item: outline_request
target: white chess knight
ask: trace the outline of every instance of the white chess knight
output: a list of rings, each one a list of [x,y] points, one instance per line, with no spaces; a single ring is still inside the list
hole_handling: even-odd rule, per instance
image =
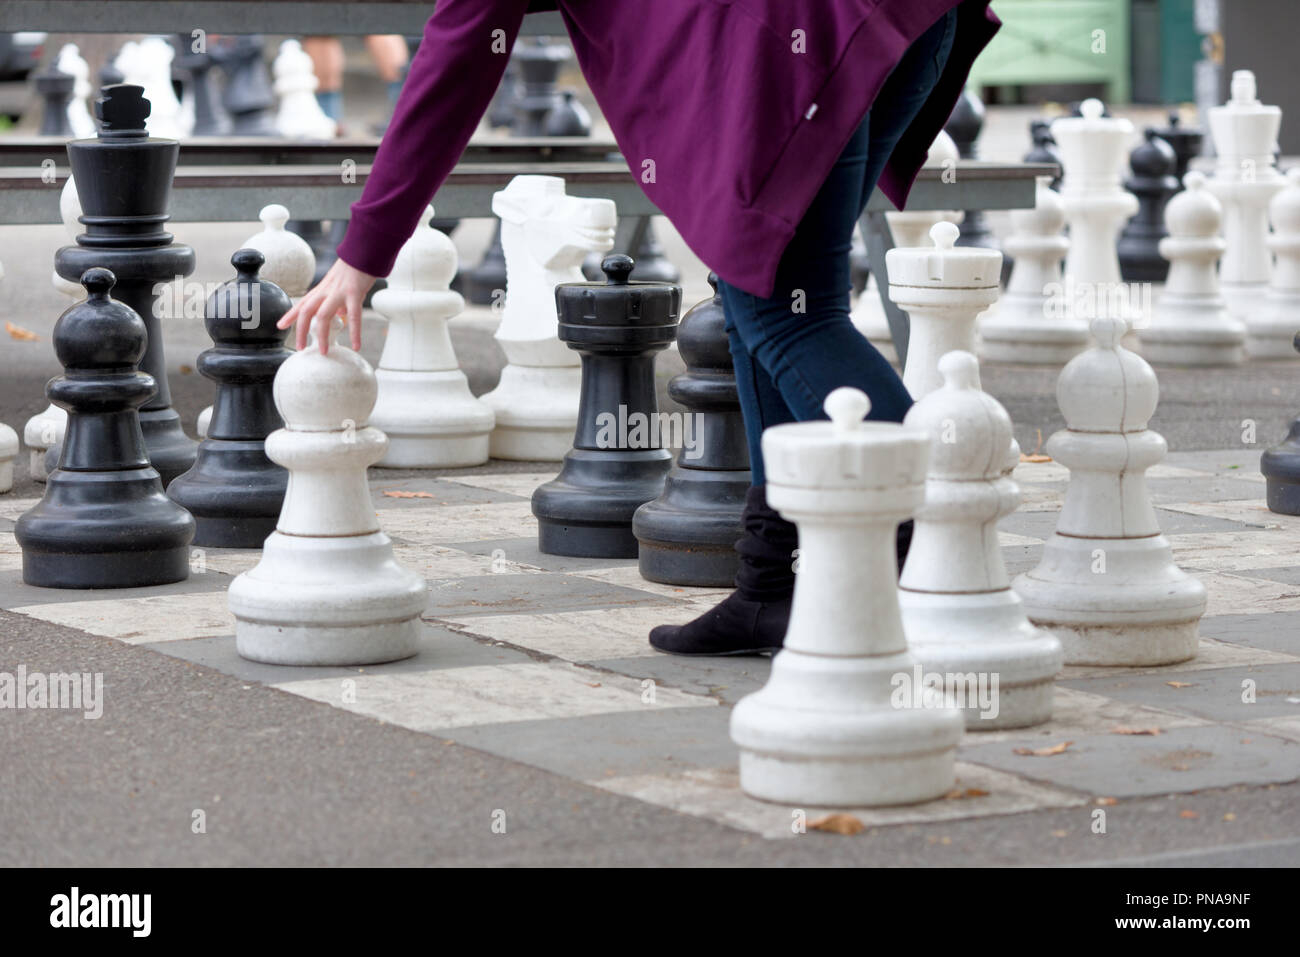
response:
[[[1170,200],[1164,214],[1169,235],[1159,240],[1159,253],[1171,264],[1166,284],[1152,311],[1150,324],[1138,330],[1143,356],[1151,362],[1184,365],[1235,365],[1243,361],[1246,327],[1230,316],[1220,290],[1216,265],[1226,245],[1219,233],[1221,222],[1221,204],[1206,187],[1206,177],[1194,169],[1184,176],[1185,189]]]
[[[521,174],[493,196],[492,209],[502,222],[501,238],[508,274],[502,318],[495,335],[507,358],[498,386],[482,398],[493,410],[496,423],[489,442],[493,458],[558,462],[571,447],[577,420],[580,386],[580,356],[559,340],[554,288],[558,283],[586,281],[580,268],[587,254],[608,252],[613,246],[617,215],[613,200],[566,196],[563,178]]]
[[[953,349],[974,353],[977,316],[998,299],[1002,252],[981,247],[955,247],[959,232],[957,225],[942,220],[929,230],[933,245],[890,249],[886,257],[890,299],[910,315],[910,339],[902,381],[915,401],[942,385],[938,359]]]
[[[125,83],[142,86],[145,98],[150,101],[150,113],[146,121],[146,127],[151,137],[181,139],[188,133],[181,123],[181,107],[171,83],[171,65],[176,51],[164,37],[150,36],[138,41],[127,41],[114,63],[123,74]]]
[[[1052,122],[1051,131],[1058,144],[1062,159],[1063,179],[1060,194],[1070,232],[1070,243],[1064,270],[1064,292],[1069,310],[1081,302],[1114,303],[1095,314],[1114,314],[1136,325],[1141,318],[1141,306],[1135,306],[1122,282],[1117,249],[1118,236],[1125,223],[1138,211],[1138,199],[1121,186],[1121,172],[1127,164],[1126,148],[1134,130],[1127,119],[1104,117],[1104,105],[1097,99],[1085,99],[1080,107],[1081,117],[1061,117]]]
[[[978,731],[1031,726],[1051,719],[1055,677],[1062,664],[1062,647],[1054,635],[1030,623],[1005,571],[996,522],[1016,510],[1020,489],[1009,475],[1013,424],[1002,405],[981,390],[978,362],[972,354],[955,350],[939,359],[944,385],[927,395],[910,408],[903,424],[929,433],[930,451],[924,503],[917,512],[910,550],[899,583],[899,600],[909,648],[926,673],[943,675],[945,690],[964,711],[967,730]]]
[[[1073,315],[1064,295],[1062,265],[1071,243],[1063,233],[1066,212],[1059,194],[1050,187],[1051,177],[1037,177],[1035,207],[1011,212],[1012,233],[1002,244],[1015,261],[1003,296],[981,318],[978,325],[983,357],[1000,362],[1036,364],[1063,364],[1088,346],[1088,322]]]
[[[75,78],[73,96],[67,107],[67,117],[75,139],[88,138],[96,136],[97,128],[88,106],[89,99],[95,90],[89,79],[89,67],[87,62],[80,54],[78,46],[74,43],[68,43],[61,47],[56,62],[56,69]]]
[[[962,732],[961,712],[925,686],[905,688],[917,669],[904,637],[896,588],[895,528],[923,502],[929,439],[925,432],[894,423],[863,422],[870,403],[861,391],[841,387],[827,397],[824,408],[831,419],[773,426],[762,437],[769,504],[799,527],[800,561],[784,648],[775,655],[767,685],[738,702],[731,718],[731,737],[740,749],[740,785],[748,795],[770,801],[813,806],[859,806],[913,803],[941,796],[953,786],[955,748]]]
[[[1253,357],[1294,357],[1292,342],[1294,329],[1282,335],[1282,330],[1258,324],[1271,273],[1271,255],[1267,246],[1269,202],[1284,185],[1284,179],[1275,168],[1273,155],[1281,122],[1281,110],[1276,106],[1262,104],[1257,97],[1254,73],[1246,69],[1232,72],[1229,103],[1208,109],[1208,123],[1217,156],[1209,187],[1223,206],[1223,235],[1227,243],[1219,271],[1222,291],[1230,313],[1247,327],[1247,353]]]
[[[1120,345],[1127,325],[1116,317],[1097,317],[1090,326],[1097,343],[1065,366],[1058,381],[1057,396],[1067,427],[1050,437],[1045,452],[1070,469],[1070,479],[1055,533],[1046,544],[1040,565],[1013,581],[1031,621],[1054,632],[1064,646],[1066,664],[1140,666],[1171,664],[1196,656],[1199,623],[1207,604],[1204,585],[1175,566],[1170,545],[1161,532],[1145,483],[1145,471],[1163,459],[1167,446],[1162,436],[1146,427],[1158,401],[1158,382],[1152,369],[1141,357]]]
[[[1255,340],[1277,341],[1289,329],[1293,336],[1300,327],[1300,167],[1291,167],[1286,174],[1287,187],[1274,196],[1269,208],[1273,231],[1268,241],[1269,248],[1276,254],[1276,261],[1268,290],[1262,308],[1254,320]],[[1294,361],[1296,355],[1293,351],[1288,357]]]
[[[264,254],[264,264],[259,271],[259,276],[276,284],[295,302],[308,291],[316,268],[315,256],[309,244],[300,237],[284,228],[291,217],[289,210],[281,204],[271,204],[262,208],[258,216],[264,228],[243,242],[239,248],[253,248]],[[206,437],[212,413],[212,407],[208,406],[199,413],[196,428],[200,438]]]
[[[877,271],[887,280],[884,269],[877,270],[873,268],[868,277],[867,285],[851,311],[851,319],[855,327],[891,362],[897,362],[897,354],[881,299]],[[964,217],[963,211],[904,211],[886,212],[894,247],[911,247],[928,245],[928,231],[939,221],[961,223]],[[924,166],[929,167],[945,167],[958,161],[959,151],[949,135],[941,129],[930,148]]]
[[[46,454],[51,447],[62,443],[67,425],[67,411],[51,403],[46,408],[32,417],[24,424],[23,442],[29,451],[29,472],[35,481],[44,482],[47,476],[46,463]],[[81,227],[79,221],[82,211],[73,178],[70,174],[60,195],[60,214],[69,243],[74,243]],[[52,283],[55,289],[74,301],[79,301],[85,297],[85,289],[78,283],[65,280],[52,270]]]
[[[466,376],[459,368],[448,330],[448,320],[463,311],[464,299],[449,288],[458,266],[457,250],[449,237],[428,225],[435,212],[427,206],[420,223],[398,255],[385,288],[374,294],[373,307],[388,320],[389,329],[377,371],[378,399],[370,421],[389,436],[388,450],[377,464],[392,467],[459,467],[486,463],[495,416],[491,407],[471,394]]]
[[[283,137],[298,139],[333,139],[337,132],[337,123],[323,112],[315,96],[318,82],[311,59],[296,38],[283,41],[273,63],[274,91],[279,98],[279,108],[276,119],[276,127]]]
[[[382,432],[366,424],[377,394],[374,374],[363,358],[336,340],[343,324],[336,319],[330,324],[331,348],[325,356],[313,345],[292,355],[281,365],[274,382],[275,403],[286,425],[266,438],[266,455],[291,473],[276,531],[267,538],[259,564],[231,582],[228,604],[236,620],[236,646],[240,655],[251,660],[288,665],[357,665],[402,659],[416,653],[427,592],[425,581],[396,561],[390,539],[380,529],[367,482],[367,468],[382,456],[388,441]]]

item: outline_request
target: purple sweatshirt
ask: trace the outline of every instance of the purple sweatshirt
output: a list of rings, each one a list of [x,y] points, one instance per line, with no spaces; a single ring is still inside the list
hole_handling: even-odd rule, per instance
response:
[[[985,0],[531,0],[438,0],[364,189],[338,253],[343,260],[366,273],[385,277],[430,199],[459,159],[499,84],[525,12],[560,8],[580,66],[630,168],[650,200],[667,216],[699,258],[728,282],[761,297],[771,297],[778,262],[831,167],[909,45],[947,10],[960,7],[949,64],[925,106],[899,142],[877,185],[901,209],[931,143],[949,116],[976,56],[1000,26]]]

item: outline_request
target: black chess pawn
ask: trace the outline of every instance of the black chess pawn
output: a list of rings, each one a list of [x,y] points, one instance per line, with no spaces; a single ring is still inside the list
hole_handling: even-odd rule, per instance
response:
[[[75,77],[59,70],[51,63],[48,68],[34,77],[34,85],[44,100],[41,124],[38,134],[43,135],[69,138],[74,135],[68,116],[68,108],[74,95]]]
[[[561,66],[571,57],[571,50],[567,45],[550,42],[548,38],[540,38],[534,43],[516,45],[512,57],[517,63],[522,84],[521,95],[516,103],[515,118],[509,135],[516,137],[538,137],[546,135],[545,129],[548,116],[562,101],[556,88],[556,84]]]
[[[494,129],[510,127],[514,120],[517,101],[521,95],[518,67],[513,57],[507,64],[500,84],[491,101],[486,115],[490,128]]]
[[[644,216],[641,224],[642,228],[634,231],[634,241],[630,255],[636,263],[635,278],[640,281],[668,283],[679,283],[681,278],[680,271],[668,259],[654,232],[652,222],[649,216]]]
[[[1138,198],[1139,210],[1125,225],[1118,239],[1117,250],[1123,280],[1127,282],[1163,282],[1168,275],[1169,263],[1158,251],[1158,241],[1168,235],[1164,219],[1166,203],[1178,191],[1179,182],[1173,175],[1177,160],[1173,148],[1157,135],[1153,128],[1146,128],[1144,141],[1130,155],[1131,176],[1125,180],[1124,187]]]
[[[1178,110],[1172,110],[1168,115],[1169,125],[1156,131],[1157,135],[1171,146],[1176,156],[1176,166],[1173,174],[1178,182],[1178,189],[1181,191],[1183,178],[1189,170],[1191,161],[1202,152],[1204,141],[1204,133],[1202,129],[1182,127]]]
[[[231,134],[235,136],[279,136],[272,115],[275,99],[269,71],[263,55],[264,41],[262,35],[240,35],[212,48],[211,54],[227,74],[222,103],[232,122]]]
[[[179,414],[172,408],[161,325],[162,315],[178,313],[182,304],[175,302],[178,282],[195,270],[194,249],[173,242],[173,235],[164,230],[179,147],[177,141],[150,137],[144,126],[151,107],[140,86],[124,84],[108,87],[94,106],[102,127],[97,138],[71,141],[66,146],[82,209],[85,232],[56,253],[55,269],[62,278],[76,282],[86,270],[97,265],[111,269],[116,279],[115,296],[141,316],[147,327],[147,346],[140,369],[153,378],[157,392],[143,404],[139,418],[150,460],[166,484],[193,465],[197,444],[183,433]],[[167,307],[162,297],[173,300]]]
[[[127,305],[109,298],[115,278],[109,269],[91,268],[80,278],[88,297],[62,313],[52,334],[56,355],[65,371],[47,384],[47,397],[69,413],[58,467],[48,475],[44,497],[18,520],[13,533],[23,552],[23,581],[30,585],[65,588],[104,588],[148,586],[184,580],[189,573],[190,544],[195,528],[191,514],[165,497],[159,474],[150,464],[136,410],[155,392],[152,378],[137,368],[146,346],[146,322]]]
[[[194,41],[189,34],[175,34],[172,43],[177,52],[173,68],[184,72],[189,84],[194,108],[194,121],[192,136],[216,136],[229,134],[230,121],[221,108],[213,88],[213,77],[211,71],[215,61],[205,49],[196,53]]]
[[[558,477],[534,490],[531,508],[539,523],[539,549],[546,554],[608,558],[636,558],[639,546],[631,527],[636,508],[660,495],[672,458],[661,442],[663,425],[657,409],[654,357],[674,339],[680,305],[681,288],[671,284],[628,281],[635,265],[629,256],[611,255],[602,262],[606,283],[562,283],[555,288],[559,338],[581,355],[581,394],[574,446],[566,454]]]
[[[1023,157],[1024,163],[1049,163],[1058,166],[1058,171],[1049,185],[1054,190],[1059,190],[1062,177],[1061,169],[1063,165],[1056,142],[1051,132],[1050,122],[1043,120],[1034,120],[1030,124],[1032,147]]]
[[[708,277],[715,294],[684,314],[677,331],[678,348],[687,370],[668,382],[668,395],[685,408],[681,427],[682,447],[666,479],[663,494],[637,509],[632,528],[639,542],[639,569],[643,579],[670,584],[719,587],[732,586],[739,565],[734,545],[742,533],[742,511],[751,480],[747,446],[721,297],[718,293],[716,273]]]
[[[1261,458],[1260,470],[1266,481],[1266,501],[1268,509],[1278,514],[1300,515],[1300,416],[1291,423],[1287,437],[1279,444],[1265,451]],[[1293,340],[1294,349],[1300,353],[1300,331]]]
[[[258,548],[276,527],[288,481],[288,472],[265,454],[265,438],[283,425],[271,392],[277,369],[292,353],[282,345],[289,331],[276,328],[276,323],[292,305],[290,298],[275,284],[258,276],[265,257],[255,249],[239,249],[231,260],[238,274],[211,294],[205,306],[205,326],[215,345],[198,356],[197,371],[217,383],[213,411],[206,438],[200,444],[194,467],[170,484],[167,495],[196,517],[195,545]]]
[[[985,119],[985,107],[979,97],[967,87],[957,102],[944,128],[953,140],[958,149],[960,157],[965,160],[975,160],[979,158],[977,144]],[[983,210],[966,210],[960,227],[957,245],[1001,249],[1000,245],[992,233]],[[1013,260],[1004,251],[1003,268],[1003,281],[1009,276]]]
[[[577,100],[575,91],[568,89],[562,91],[561,98],[546,118],[543,134],[549,137],[585,137],[591,134],[592,123],[591,116],[582,104]]]
[[[505,289],[507,280],[505,259],[501,236],[501,223],[499,218],[495,224],[491,240],[480,261],[476,266],[462,272],[465,298],[471,303],[477,305],[491,305],[498,294]]]

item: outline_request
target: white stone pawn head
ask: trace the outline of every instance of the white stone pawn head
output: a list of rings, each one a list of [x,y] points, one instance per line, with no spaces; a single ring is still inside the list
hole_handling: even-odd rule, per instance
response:
[[[318,80],[315,75],[313,62],[297,39],[286,39],[280,46],[279,51],[272,65],[275,91],[279,96],[289,92],[306,91],[314,91],[318,85]]]
[[[296,299],[308,291],[316,266],[314,254],[305,240],[285,228],[290,216],[289,210],[281,204],[271,204],[262,208],[258,216],[263,224],[263,230],[248,238],[240,247],[256,249],[263,254],[265,262],[259,274],[279,286],[290,297]]]
[[[1293,244],[1296,237],[1300,237],[1300,166],[1293,166],[1286,173],[1286,187],[1277,193],[1270,202],[1269,211],[1270,217],[1276,236],[1290,236]]]
[[[998,401],[981,390],[978,360],[971,353],[955,349],[941,357],[938,366],[944,384],[917,401],[905,416],[904,425],[924,430],[930,435],[930,462],[928,475],[933,478],[960,480],[996,479],[1004,473],[1012,440],[1012,424],[1008,414]]]
[[[1048,176],[1036,177],[1035,205],[1031,208],[1011,210],[1010,215],[1013,233],[1034,236],[1057,237],[1065,227],[1066,217],[1064,205],[1057,191],[1051,188],[1052,177]]]
[[[1166,226],[1171,236],[1187,238],[1200,238],[1218,236],[1222,218],[1222,206],[1219,200],[1207,187],[1207,179],[1201,171],[1193,170],[1185,174],[1183,181],[1185,188],[1168,201],[1165,213]]]
[[[320,353],[314,335],[307,348],[292,354],[279,368],[273,384],[274,401],[289,431],[353,433],[367,424],[377,397],[377,384],[373,370],[363,358],[338,340],[344,327],[342,320],[336,317],[329,323],[330,348],[326,355]]]
[[[552,176],[523,175],[515,177],[504,189],[493,195],[492,210],[503,222],[503,245],[507,242],[505,227],[513,226],[522,230],[529,256],[547,270],[579,265],[588,253],[604,253],[613,248],[617,216],[615,202],[607,199],[574,197],[566,195],[564,179]]]
[[[428,225],[434,217],[434,209],[430,204],[425,210],[411,237],[401,248],[388,278],[388,288],[413,291],[448,291],[458,269],[458,252],[450,237]]]
[[[828,394],[822,405],[831,422],[836,433],[848,433],[860,430],[871,407],[869,396],[860,390],[852,387],[840,387]]]
[[[1093,319],[1090,326],[1095,345],[1070,361],[1061,372],[1057,387],[1058,404],[1071,432],[1115,434],[1144,431],[1158,403],[1158,382],[1152,367],[1142,358],[1122,345],[1122,340],[1129,327],[1124,319],[1112,316],[1100,316]]]

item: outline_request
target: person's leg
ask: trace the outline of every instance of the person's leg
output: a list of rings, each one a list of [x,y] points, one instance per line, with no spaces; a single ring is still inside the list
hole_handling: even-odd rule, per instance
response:
[[[338,123],[342,118],[342,84],[344,64],[343,46],[339,38],[331,36],[304,36],[301,41],[303,48],[311,58],[318,83],[316,97],[323,112]]]
[[[403,75],[409,56],[407,44],[405,38],[399,35],[370,35],[365,38],[366,46],[381,79],[386,84],[390,105],[395,103],[402,85]]]

